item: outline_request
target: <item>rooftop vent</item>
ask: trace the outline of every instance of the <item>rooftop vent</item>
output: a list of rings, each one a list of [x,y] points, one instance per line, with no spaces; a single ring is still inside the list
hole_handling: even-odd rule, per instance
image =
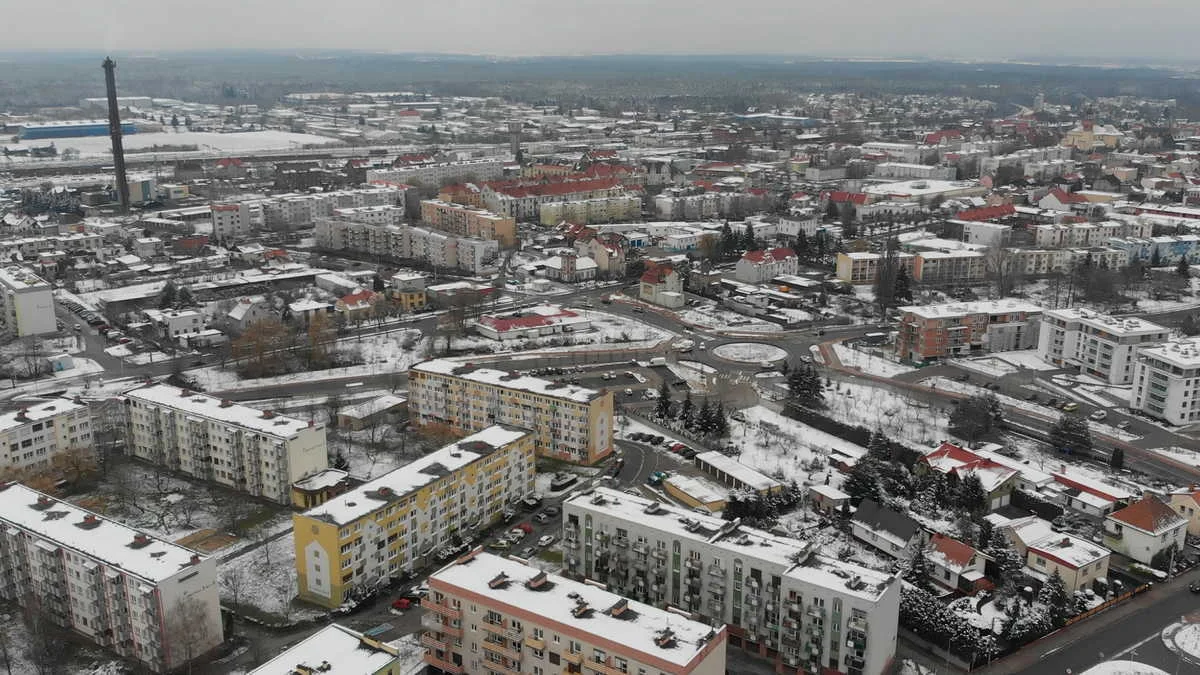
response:
[[[539,573],[525,582],[525,587],[532,590],[535,590],[545,586],[548,582],[548,574],[544,571],[540,571]]]
[[[220,408],[228,408],[234,405],[232,401],[228,399],[223,399],[220,403]]]
[[[644,509],[644,513],[649,514],[654,514],[658,513],[661,509],[661,505],[658,501],[654,501],[647,505]]]
[[[192,395],[192,393],[189,389],[183,388],[180,393],[180,397],[186,398]]]
[[[132,541],[129,545],[130,548],[139,549],[146,547],[151,543],[151,539],[148,535],[140,533],[136,533]]]
[[[506,573],[500,572],[488,582],[489,588],[493,589],[506,588],[510,581],[510,580]]]
[[[611,616],[616,617],[620,617],[624,612],[628,610],[628,600],[624,598],[621,598],[606,611]]]
[[[574,618],[586,618],[592,610],[586,601],[580,597],[575,600],[575,606],[571,611]]]
[[[37,499],[36,503],[32,506],[35,510],[44,511],[50,508],[50,506],[55,502],[49,497],[41,494]]]
[[[655,644],[659,647],[665,649],[675,647],[675,633],[669,628],[664,628],[656,633],[655,640]]]
[[[94,514],[85,514],[83,520],[75,525],[86,530],[94,529],[100,525],[102,521]]]
[[[262,419],[266,419],[268,420],[274,418],[276,414],[273,410],[264,410],[261,415]]]

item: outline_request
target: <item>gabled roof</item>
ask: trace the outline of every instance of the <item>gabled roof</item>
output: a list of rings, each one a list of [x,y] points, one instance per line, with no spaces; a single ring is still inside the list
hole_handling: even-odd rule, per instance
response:
[[[1011,204],[1003,204],[994,206],[970,209],[958,212],[955,217],[959,220],[963,220],[979,222],[992,220],[998,218],[1015,215],[1015,207]]]
[[[953,571],[961,572],[967,568],[977,553],[973,547],[939,533],[934,533],[930,541],[930,551],[928,557],[944,567]]]
[[[665,264],[659,264],[652,268],[645,271],[641,278],[641,282],[656,284],[661,283],[674,271],[672,266]]]
[[[369,304],[376,294],[374,291],[364,289],[344,296],[340,299],[342,303],[349,308],[353,308]]]
[[[1058,188],[1054,188],[1050,192],[1048,196],[1054,196],[1061,204],[1074,204],[1087,203],[1087,199],[1083,196],[1075,193],[1068,193]]]
[[[882,507],[873,500],[865,499],[859,505],[851,519],[872,530],[887,532],[904,541],[909,541],[921,531],[920,525],[907,515]]]
[[[963,448],[950,443],[944,443],[923,458],[930,468],[941,473],[956,475],[960,479],[973,474],[978,477],[984,490],[990,493],[1012,477],[1016,475],[1017,471]]]
[[[741,258],[754,263],[771,262],[778,262],[797,257],[792,249],[784,247],[776,248],[763,250],[747,251]]]
[[[1156,534],[1185,525],[1187,521],[1181,516],[1174,512],[1170,507],[1154,496],[1145,496],[1140,500],[1109,515],[1108,518],[1118,521],[1126,525],[1147,533]]]
[[[836,203],[849,202],[859,205],[865,204],[867,200],[867,194],[863,193],[856,193],[844,191],[833,191],[823,194],[828,200]]]

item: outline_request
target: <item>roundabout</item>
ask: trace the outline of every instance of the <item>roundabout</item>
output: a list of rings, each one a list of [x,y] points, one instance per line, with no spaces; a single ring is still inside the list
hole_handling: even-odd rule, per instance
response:
[[[759,365],[768,362],[774,364],[786,359],[788,355],[787,351],[779,347],[769,344],[754,342],[734,342],[720,345],[710,350],[714,356],[723,360],[738,363]]]

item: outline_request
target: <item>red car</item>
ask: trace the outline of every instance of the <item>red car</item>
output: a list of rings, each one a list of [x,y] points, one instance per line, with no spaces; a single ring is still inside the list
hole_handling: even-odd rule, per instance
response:
[[[527,534],[530,534],[533,530],[532,524],[525,522],[527,523],[522,523],[516,526],[517,528],[521,530]]]
[[[670,446],[670,451],[677,454],[682,452],[687,447],[682,443],[675,443]]]

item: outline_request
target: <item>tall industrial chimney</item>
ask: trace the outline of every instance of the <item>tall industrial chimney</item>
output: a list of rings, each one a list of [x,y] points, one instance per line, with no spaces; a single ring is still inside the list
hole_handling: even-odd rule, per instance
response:
[[[121,212],[127,213],[130,207],[130,192],[126,172],[125,160],[123,150],[122,133],[115,81],[115,63],[110,57],[106,57],[102,66],[105,73],[105,78],[108,106],[109,127]]]
[[[521,138],[521,134],[523,127],[523,122],[520,120],[509,120],[507,126],[510,136],[510,151],[514,156],[518,156],[520,152]]]

